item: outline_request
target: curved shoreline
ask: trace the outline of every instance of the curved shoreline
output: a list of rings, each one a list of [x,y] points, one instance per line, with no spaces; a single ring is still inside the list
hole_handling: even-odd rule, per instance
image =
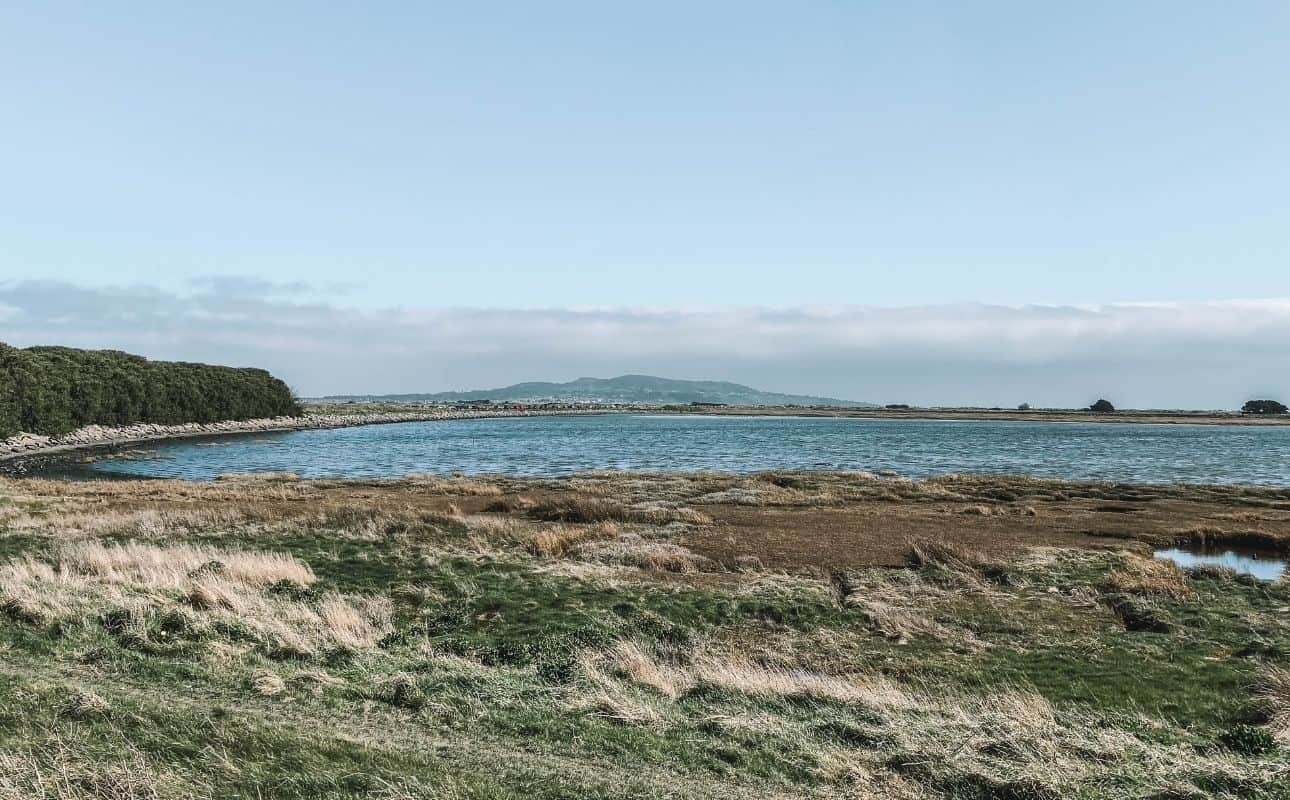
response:
[[[26,459],[72,453],[87,450],[181,439],[309,430],[318,430],[386,424],[472,419],[599,415],[622,412],[622,409],[590,408],[586,409],[511,410],[441,410],[433,412],[399,412],[364,414],[315,414],[303,416],[174,425],[143,423],[127,426],[112,427],[92,425],[58,436],[22,434],[0,442],[0,467],[10,468]]]
[[[837,418],[904,420],[1127,423],[1160,425],[1183,424],[1217,426],[1290,426],[1290,415],[1264,418],[1209,412],[1122,412],[1106,415],[1089,415],[1048,411],[1026,412],[978,409],[885,409],[762,407],[731,406],[712,408],[668,407],[628,407],[610,405],[581,408],[437,409],[430,411],[401,411],[340,414],[311,412],[303,416],[171,425],[144,423],[113,427],[92,425],[58,436],[22,434],[0,441],[0,474],[26,474],[23,463],[82,452],[181,439],[210,438],[261,433],[321,430],[374,425],[452,420],[620,414],[677,414],[689,416]]]

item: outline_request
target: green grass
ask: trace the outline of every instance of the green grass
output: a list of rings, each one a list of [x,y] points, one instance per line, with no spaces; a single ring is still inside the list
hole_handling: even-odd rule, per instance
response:
[[[784,576],[680,583],[637,573],[563,572],[515,547],[482,553],[467,549],[463,529],[449,523],[370,539],[317,529],[211,531],[186,538],[220,547],[288,552],[309,564],[319,580],[310,587],[273,587],[310,603],[332,592],[389,596],[394,602],[393,631],[373,650],[335,649],[306,658],[274,658],[254,650],[215,658],[213,648],[240,644],[233,632],[171,626],[161,613],[133,640],[111,632],[100,615],[35,624],[0,615],[0,753],[10,754],[11,778],[0,777],[0,797],[170,798],[535,797],[886,796],[900,788],[925,797],[1290,797],[1290,761],[1283,746],[1255,755],[1234,754],[1231,743],[1256,742],[1268,715],[1252,695],[1264,668],[1290,666],[1290,587],[1209,576],[1191,578],[1194,598],[1150,600],[1170,632],[1130,632],[1102,601],[1085,606],[1071,600],[1075,589],[1100,595],[1115,556],[1081,555],[972,575],[932,566],[911,570],[866,570],[856,579],[864,587],[907,587],[905,598],[946,632],[900,642],[879,634],[861,607],[843,604],[828,581]],[[672,698],[617,674],[599,684],[586,663],[621,640],[636,641],[676,670],[695,669],[700,652],[741,653],[758,663],[819,673],[885,676],[936,699],[903,709],[797,692],[763,694],[700,681]],[[1035,734],[1023,723],[972,704],[1018,692],[1036,692],[1051,704],[1058,728]],[[46,533],[0,534],[0,556],[47,556],[54,550]],[[1094,736],[1101,729],[1120,731],[1132,744],[1107,756]],[[1057,756],[1103,777],[1073,780]],[[101,710],[79,710],[75,698],[86,691],[103,700]],[[282,682],[281,692],[265,694],[255,687],[266,675]],[[1170,756],[1163,765],[1141,755],[1143,747]]]

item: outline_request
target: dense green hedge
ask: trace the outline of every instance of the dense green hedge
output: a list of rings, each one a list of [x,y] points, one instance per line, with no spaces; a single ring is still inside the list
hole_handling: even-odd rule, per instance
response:
[[[299,414],[300,409],[287,385],[264,370],[190,363],[153,361],[117,351],[92,351],[61,347],[13,348],[0,342],[0,438],[21,431],[50,434],[64,433],[89,424],[120,425],[142,422],[166,424],[236,420]]]

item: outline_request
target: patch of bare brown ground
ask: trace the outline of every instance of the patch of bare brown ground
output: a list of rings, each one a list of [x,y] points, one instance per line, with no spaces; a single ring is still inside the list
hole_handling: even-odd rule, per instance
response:
[[[1053,499],[1025,497],[1015,502],[966,504],[960,501],[857,500],[830,507],[797,507],[697,506],[713,518],[714,525],[692,529],[679,543],[721,564],[753,554],[767,569],[843,569],[867,566],[898,566],[908,563],[911,541],[934,540],[972,548],[991,555],[1010,555],[1034,546],[1149,550],[1153,547],[1199,540],[1203,532],[1216,531],[1215,540],[1253,537],[1279,550],[1290,546],[1290,511],[1262,506],[1247,507],[1236,497],[1221,502],[1165,498],[1129,503],[1087,498]]]

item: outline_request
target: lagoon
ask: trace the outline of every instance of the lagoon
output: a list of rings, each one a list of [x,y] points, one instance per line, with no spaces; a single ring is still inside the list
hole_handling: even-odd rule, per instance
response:
[[[598,469],[650,471],[693,470],[749,471],[785,469],[889,471],[913,478],[952,472],[1023,474],[1066,479],[1169,483],[1290,485],[1290,427],[1054,422],[608,414],[591,416],[453,420],[163,441],[96,455],[94,460],[71,468],[79,474],[208,479],[230,472],[289,471],[305,477],[397,477],[416,472],[499,473],[521,475],[563,474]]]

